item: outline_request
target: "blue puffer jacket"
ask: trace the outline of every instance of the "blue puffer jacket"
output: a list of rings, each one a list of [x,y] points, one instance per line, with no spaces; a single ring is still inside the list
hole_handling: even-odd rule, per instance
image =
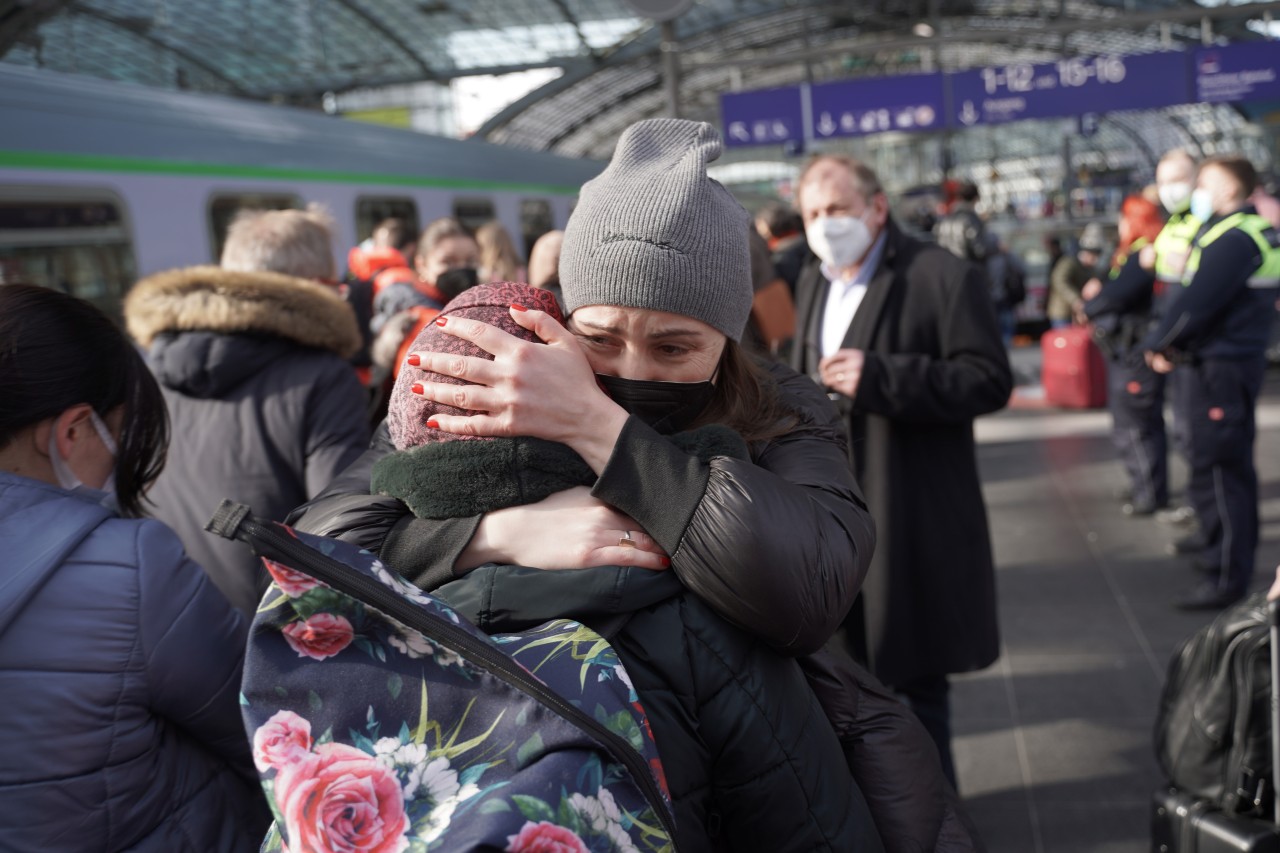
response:
[[[89,497],[0,471],[0,724],[4,745],[0,752],[0,846],[7,851],[234,851],[255,849],[268,822],[237,705],[247,626],[196,564],[187,558],[177,537],[158,521],[121,519]]]

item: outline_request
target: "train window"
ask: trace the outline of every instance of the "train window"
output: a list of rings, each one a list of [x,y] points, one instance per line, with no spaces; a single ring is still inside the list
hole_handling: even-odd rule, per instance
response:
[[[276,210],[302,208],[301,200],[297,196],[289,194],[270,194],[241,193],[237,194],[219,194],[211,197],[209,209],[209,221],[211,232],[212,262],[216,264],[220,259],[228,228],[234,216],[242,210]]]
[[[91,190],[0,188],[0,285],[20,282],[40,285],[65,292],[91,302],[120,322],[122,297],[136,279],[136,267],[123,202],[108,192]]]
[[[362,197],[356,200],[356,238],[358,244],[371,236],[375,227],[384,220],[391,218],[402,220],[405,224],[404,234],[406,242],[415,239],[421,229],[416,203],[410,198],[382,197]]]
[[[550,203],[543,199],[525,199],[520,201],[520,214],[521,230],[525,248],[526,257],[539,237],[553,229],[554,223],[552,211]]]
[[[495,218],[494,205],[490,199],[473,197],[471,198],[455,198],[453,202],[453,215],[464,227],[473,232],[477,230],[480,226]]]

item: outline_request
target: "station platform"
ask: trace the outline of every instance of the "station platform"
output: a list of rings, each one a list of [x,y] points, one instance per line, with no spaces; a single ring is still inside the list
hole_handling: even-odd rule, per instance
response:
[[[1153,753],[1152,729],[1168,660],[1179,642],[1213,618],[1214,613],[1184,613],[1171,605],[1199,579],[1184,558],[1170,556],[1165,549],[1182,531],[1154,520],[1126,518],[1112,492],[1126,481],[1109,439],[1110,417],[1105,411],[1069,412],[1045,407],[1038,392],[1039,351],[1022,347],[1011,354],[1021,384],[1012,407],[978,421],[979,459],[996,555],[1003,656],[990,669],[953,678],[954,748],[961,794],[992,853],[1137,853],[1149,850],[1149,803],[1162,778]],[[1258,411],[1259,437],[1255,450],[1260,482],[1261,537],[1254,588],[1268,588],[1280,559],[1280,371],[1270,370]],[[1172,487],[1181,495],[1187,468],[1174,458]]]

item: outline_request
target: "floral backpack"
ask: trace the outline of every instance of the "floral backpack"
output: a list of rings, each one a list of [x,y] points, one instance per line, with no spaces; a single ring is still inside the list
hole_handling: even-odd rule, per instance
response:
[[[276,818],[261,850],[300,853],[382,853],[490,850],[569,853],[675,851],[674,821],[660,761],[643,709],[612,647],[594,631],[565,618],[517,634],[488,637],[441,602],[397,577],[371,554],[346,543],[298,533],[283,525],[252,519],[247,507],[225,500],[206,529],[248,543],[262,558],[274,581],[259,606],[248,645],[240,703],[265,793]]]

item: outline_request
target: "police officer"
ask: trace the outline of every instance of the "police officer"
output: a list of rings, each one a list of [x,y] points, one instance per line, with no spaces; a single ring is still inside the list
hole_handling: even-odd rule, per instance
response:
[[[1153,291],[1153,273],[1140,265],[1141,250],[1151,245],[1165,224],[1158,205],[1137,194],[1124,199],[1118,229],[1119,243],[1106,284],[1093,280],[1085,286],[1082,313],[1093,324],[1094,336],[1110,358],[1108,399],[1113,419],[1113,440],[1130,479],[1129,499],[1122,508],[1128,516],[1149,516],[1168,503],[1167,440],[1162,411],[1165,377],[1148,367],[1138,346],[1149,330]]]
[[[1197,163],[1184,149],[1174,149],[1165,153],[1157,167],[1156,177],[1159,199],[1169,215],[1167,223],[1152,245],[1140,253],[1141,265],[1153,273],[1152,321],[1156,324],[1165,313],[1173,296],[1180,292],[1183,277],[1194,239],[1202,223],[1190,211],[1190,200],[1196,177]],[[1185,460],[1190,458],[1186,425],[1189,417],[1182,374],[1174,370],[1167,378],[1156,402],[1157,407],[1162,407],[1165,399],[1170,401],[1173,416],[1168,433],[1174,447]],[[1183,506],[1156,514],[1158,519],[1185,526],[1195,523],[1194,511],[1189,507]],[[1174,548],[1178,554],[1200,551],[1204,546],[1202,535],[1196,531]]]
[[[1144,345],[1147,361],[1157,372],[1168,373],[1175,361],[1183,363],[1188,408],[1191,476],[1188,492],[1207,543],[1206,557],[1216,561],[1217,571],[1177,605],[1184,609],[1219,609],[1245,596],[1253,571],[1258,535],[1258,485],[1253,459],[1256,403],[1266,366],[1265,355],[1280,278],[1280,234],[1245,201],[1257,186],[1257,173],[1247,159],[1227,155],[1203,163],[1191,201],[1191,213],[1203,222],[1193,243],[1180,290]]]

